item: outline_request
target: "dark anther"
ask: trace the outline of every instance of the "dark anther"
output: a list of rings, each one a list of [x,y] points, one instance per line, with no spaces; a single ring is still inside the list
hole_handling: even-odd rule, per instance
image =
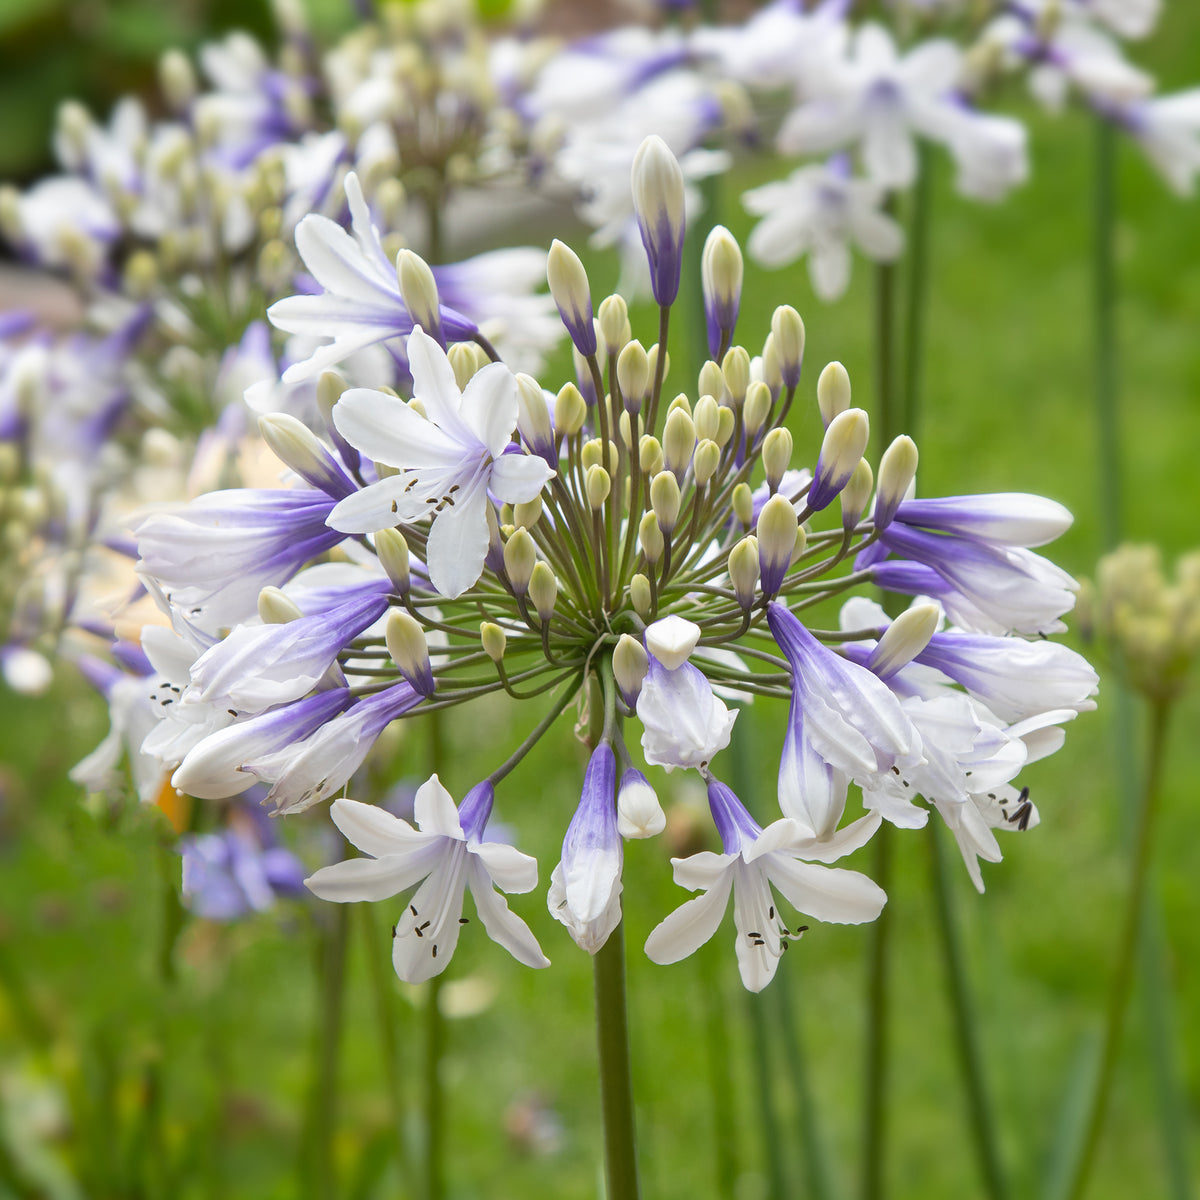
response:
[[[236,709],[230,708],[226,710],[228,714],[234,717],[238,715]]]
[[[432,957],[436,959],[437,955],[437,951],[438,947],[435,943],[432,948]]]
[[[769,911],[769,918],[774,920],[775,914],[775,910],[773,906],[770,906]]]
[[[432,922],[428,920],[419,927],[421,931],[429,927]]]
[[[459,921],[459,925],[465,925],[469,923],[469,918],[461,917],[460,916]]]

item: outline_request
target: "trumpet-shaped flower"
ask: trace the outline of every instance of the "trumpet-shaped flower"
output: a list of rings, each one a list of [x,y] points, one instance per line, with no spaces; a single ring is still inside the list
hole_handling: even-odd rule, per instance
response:
[[[678,961],[694,952],[715,934],[733,891],[737,958],[743,983],[750,991],[760,991],[772,978],[789,941],[801,935],[805,926],[792,931],[779,914],[772,892],[772,886],[798,911],[822,921],[853,924],[875,920],[887,899],[883,891],[863,874],[817,864],[835,861],[866,843],[879,825],[878,815],[869,814],[825,841],[816,839],[800,823],[784,817],[762,830],[730,789],[711,777],[707,785],[710,809],[723,841],[724,854],[705,852],[672,861],[676,884],[705,894],[688,901],[659,924],[648,938],[644,949],[653,962],[663,964]]]
[[[384,899],[419,885],[393,932],[393,963],[398,977],[411,984],[425,981],[443,972],[456,948],[461,928],[469,922],[462,915],[464,893],[469,887],[478,913],[489,935],[523,964],[536,968],[550,965],[527,925],[511,912],[494,885],[510,893],[529,892],[537,883],[537,861],[506,844],[481,840],[492,807],[493,789],[487,782],[475,786],[458,809],[435,773],[417,792],[414,804],[417,828],[377,807],[345,799],[333,802],[332,818],[349,841],[371,857],[350,859],[318,870],[305,883],[319,898],[341,902]]]
[[[714,755],[729,744],[732,728],[737,715],[715,696],[708,680],[698,668],[686,661],[672,671],[650,654],[648,672],[638,697],[636,711],[643,726],[642,745],[647,762],[671,770],[677,767],[706,769]]]
[[[365,456],[401,470],[342,500],[329,516],[330,526],[348,533],[370,532],[433,515],[427,548],[430,581],[441,594],[452,600],[476,582],[483,570],[489,544],[487,514],[489,490],[500,502],[517,503],[531,501],[555,472],[539,456],[508,452],[518,417],[517,384],[511,372],[501,364],[491,364],[475,374],[461,393],[446,355],[439,345],[417,326],[407,342],[415,395],[425,407],[428,419],[393,397],[364,388],[345,392],[333,412],[338,431]]]

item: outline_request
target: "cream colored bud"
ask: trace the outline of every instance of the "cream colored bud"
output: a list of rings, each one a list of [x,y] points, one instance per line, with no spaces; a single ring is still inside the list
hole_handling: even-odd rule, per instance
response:
[[[675,474],[676,478],[681,480],[691,461],[696,443],[696,433],[694,423],[688,413],[681,408],[675,408],[668,413],[663,436],[663,449],[666,468]]]
[[[651,506],[659,527],[665,533],[669,534],[674,530],[680,508],[680,491],[679,484],[674,474],[668,469],[654,476],[651,482],[650,493]]]
[[[667,415],[676,410],[681,410],[689,416],[692,414],[691,404],[687,395],[683,393],[679,393],[671,401],[667,409]]]
[[[527,374],[518,373],[516,377],[518,406],[517,425],[521,438],[530,451],[544,457],[554,457],[554,436],[545,392],[537,381]]]
[[[477,371],[477,363],[473,350],[473,343],[455,343],[448,348],[447,355],[448,361],[454,373],[456,384],[461,392]]]
[[[738,312],[743,282],[744,266],[741,249],[732,234],[723,226],[717,225],[708,233],[702,253],[701,267],[703,291],[709,318],[727,339],[732,332]]]
[[[579,352],[587,356],[596,354],[597,346],[589,282],[584,266],[573,250],[556,238],[552,243],[547,260],[547,276],[549,289],[565,326]]]
[[[427,413],[424,404],[419,398],[414,396],[406,402],[408,407],[415,413],[421,417],[427,420]]]
[[[394,528],[386,528],[376,532],[374,536],[374,547],[380,563],[397,593],[401,595],[407,594],[410,584],[410,557],[407,542],[401,532]]]
[[[759,554],[759,571],[764,595],[771,596],[777,593],[787,572],[793,561],[793,553],[796,545],[798,525],[797,516],[791,503],[782,495],[775,495],[768,500],[761,510],[756,529]]]
[[[657,563],[661,557],[665,546],[664,536],[655,513],[649,512],[643,515],[639,524],[639,544],[643,554],[649,564],[653,565]]]
[[[869,438],[869,420],[865,410],[852,407],[834,417],[827,428],[815,469],[813,482],[808,495],[808,503],[814,511],[822,511],[848,482],[864,452]]]
[[[912,606],[895,618],[879,640],[868,661],[869,668],[885,680],[908,664],[927,647],[941,620],[941,610],[937,604],[925,603]]]
[[[585,488],[588,503],[592,510],[599,510],[608,498],[611,491],[612,479],[608,471],[601,466],[595,465],[588,469],[585,478]]]
[[[801,524],[797,528],[796,536],[792,554],[792,563],[795,564],[804,554],[807,548],[807,538],[808,534],[805,526]]]
[[[635,410],[640,407],[646,396],[650,379],[650,368],[647,354],[639,341],[634,340],[627,343],[621,351],[617,363],[617,381],[627,410]]]
[[[769,334],[764,342],[761,360],[761,373],[762,379],[770,390],[773,398],[778,396],[783,386],[782,372],[773,334]]]
[[[503,659],[506,648],[506,634],[502,627],[492,622],[485,621],[480,624],[480,633],[482,646],[485,652],[493,661],[498,663]]]
[[[789,430],[783,426],[770,431],[763,440],[761,455],[766,478],[771,492],[776,492],[784,474],[789,468],[793,451],[793,439]]]
[[[534,567],[529,581],[528,594],[540,619],[548,622],[553,614],[556,603],[558,584],[553,571],[545,561],[539,560]]]
[[[772,404],[772,397],[769,387],[759,379],[751,382],[747,390],[743,406],[743,424],[749,437],[755,437],[768,418]]]
[[[861,459],[847,483],[840,493],[840,500],[842,511],[842,520],[845,530],[853,529],[861,519],[869,501],[873,482],[872,470],[866,459]]]
[[[623,410],[618,419],[618,429],[621,440],[627,451],[631,451],[634,441],[633,424],[629,412]],[[638,437],[639,441],[644,429],[644,420],[639,412],[636,417]]]
[[[736,417],[733,409],[722,405],[719,409],[719,417],[717,434],[715,439],[720,446],[724,447],[732,438],[736,425]]]
[[[158,268],[153,254],[142,248],[132,253],[126,262],[123,274],[123,281],[125,294],[135,300],[145,300],[152,296],[158,286]]]
[[[585,472],[592,466],[597,465],[604,467],[610,474],[615,474],[619,460],[617,444],[611,440],[606,443],[597,437],[585,443],[581,456]]]
[[[651,477],[657,475],[663,468],[664,457],[662,447],[657,438],[648,434],[642,436],[639,443],[639,466],[644,476]]]
[[[318,408],[326,425],[332,428],[332,412],[340,396],[348,389],[349,385],[339,374],[333,371],[323,371],[318,379],[316,393]]]
[[[759,575],[759,557],[758,540],[754,535],[748,535],[738,542],[728,556],[727,565],[729,575],[738,604],[744,609],[750,608],[754,603],[757,591]]]
[[[744,529],[749,527],[753,520],[753,494],[747,483],[741,482],[736,485],[733,491],[731,499],[731,506],[735,517]]]
[[[277,587],[267,586],[260,590],[257,600],[258,615],[264,624],[286,624],[303,616],[301,609]]]
[[[184,53],[177,49],[169,49],[161,57],[158,64],[158,72],[160,87],[170,109],[177,113],[185,111],[191,103],[197,92],[197,82],[195,72],[190,61]]]
[[[433,690],[432,674],[427,641],[421,625],[410,613],[397,609],[391,609],[385,625],[385,640],[388,652],[393,662],[408,682],[423,695],[431,694]]]
[[[851,385],[848,373],[840,362],[835,361],[827,364],[818,378],[817,389],[818,404],[823,423],[827,428],[836,416],[850,408],[851,404]]]
[[[617,797],[617,831],[623,839],[644,839],[656,836],[666,828],[666,816],[658,800],[657,794],[641,772],[631,768],[622,774]]]
[[[655,379],[658,369],[659,347],[657,343],[650,346],[647,352],[649,370],[651,379]],[[662,374],[665,379],[670,369],[670,358],[668,352],[664,358]]]
[[[898,435],[880,458],[879,482],[874,511],[874,521],[877,529],[885,528],[893,519],[899,506],[906,497],[916,475],[919,455],[915,442],[906,435]]]
[[[513,507],[513,524],[528,529],[533,529],[542,516],[543,504],[540,493],[530,501],[519,503]]]
[[[631,577],[629,589],[630,601],[636,613],[644,620],[648,618],[651,613],[653,598],[652,590],[647,576],[642,573],[636,573]]]
[[[712,395],[702,395],[698,401],[693,412],[693,418],[698,439],[707,439],[715,441],[719,426],[719,406]]]
[[[622,634],[613,653],[613,674],[623,697],[631,707],[635,704],[643,682],[648,672],[649,660],[647,652],[638,640],[627,634]]]
[[[698,443],[693,458],[693,473],[697,486],[705,488],[716,472],[720,463],[721,451],[716,442],[705,438]]]
[[[587,406],[577,386],[569,382],[561,388],[556,397],[554,419],[555,428],[561,435],[569,437],[576,435],[583,426],[587,413]]]
[[[722,362],[722,372],[729,393],[735,408],[740,408],[744,400],[750,380],[750,360],[748,352],[742,346],[734,346],[728,350]]]
[[[601,302],[598,312],[599,329],[608,354],[619,354],[621,350],[631,338],[631,328],[626,300],[620,295],[614,293]]]
[[[633,204],[649,261],[652,288],[656,302],[661,306],[672,305],[678,292],[685,221],[685,183],[679,162],[665,141],[653,133],[642,141],[635,154],[631,171]]]
[[[344,478],[329,453],[315,435],[301,421],[287,413],[278,412],[263,415],[259,419],[259,431],[267,445],[278,458],[313,486],[321,486],[322,481]]]
[[[396,259],[397,277],[402,298],[415,324],[420,325],[426,333],[440,341],[440,311],[437,284],[431,268],[425,260],[411,250],[401,248]]]
[[[720,401],[726,392],[725,380],[719,364],[712,360],[707,360],[700,370],[698,382],[698,395],[710,395]]]
[[[523,596],[527,591],[534,567],[537,561],[537,550],[532,537],[524,527],[515,530],[505,544],[503,554],[505,570],[514,593],[518,596]]]
[[[782,380],[789,387],[795,387],[799,381],[805,345],[805,327],[800,316],[792,306],[784,305],[776,308],[772,318],[771,328],[775,352],[778,357]]]

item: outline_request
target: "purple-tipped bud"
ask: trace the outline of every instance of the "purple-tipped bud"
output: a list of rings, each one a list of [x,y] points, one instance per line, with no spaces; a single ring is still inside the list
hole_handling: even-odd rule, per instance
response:
[[[814,473],[814,479],[806,500],[813,511],[820,511],[833,501],[849,481],[863,455],[869,436],[869,418],[864,410],[851,408],[835,416],[827,428]]]
[[[558,309],[561,318],[577,350],[584,356],[594,355],[598,349],[589,284],[584,266],[573,250],[556,238],[552,243],[547,260],[547,274],[549,289]]]
[[[641,236],[650,265],[652,287],[656,302],[661,306],[672,305],[678,293],[685,226],[684,181],[678,161],[662,138],[652,134],[643,141],[634,158],[632,169],[633,201]]]
[[[744,271],[742,254],[735,237],[723,226],[718,225],[711,230],[706,240],[702,256],[702,281],[706,312],[709,352],[713,359],[718,358],[723,343],[731,341],[739,310]]]

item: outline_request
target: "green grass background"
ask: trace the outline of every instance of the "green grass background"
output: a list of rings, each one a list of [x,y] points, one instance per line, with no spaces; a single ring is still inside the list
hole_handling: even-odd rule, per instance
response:
[[[289,905],[231,927],[191,923],[180,941],[176,982],[162,981],[163,893],[179,869],[158,813],[128,804],[86,807],[64,774],[104,733],[106,713],[64,673],[49,696],[0,702],[0,1196],[225,1196],[261,1200],[314,1194],[302,1114],[311,1076],[316,998],[311,933],[333,906]],[[1031,122],[1033,179],[996,208],[959,201],[945,161],[936,164],[921,471],[923,494],[1032,489],[1067,503],[1077,524],[1050,552],[1072,572],[1090,574],[1100,550],[1090,347],[1091,123],[1078,112],[1050,121],[1021,106]],[[1099,710],[1073,723],[1064,751],[1026,772],[1044,819],[1038,831],[1004,838],[1005,863],[987,867],[983,898],[956,869],[953,884],[1013,1197],[1038,1196],[1055,1140],[1061,1102],[1082,1050],[1098,1031],[1120,924],[1129,851],[1112,750],[1118,738],[1142,747],[1141,727],[1115,727],[1107,676]],[[598,1193],[599,1122],[589,962],[545,912],[543,891],[578,794],[584,757],[565,724],[500,789],[496,811],[542,864],[542,890],[513,901],[554,962],[547,972],[526,971],[479,935],[464,937],[446,978],[493,995],[481,1012],[450,1020],[445,1063],[449,1196],[590,1198]],[[635,1087],[646,1196],[670,1200],[717,1195],[711,1021],[717,1018],[732,1054],[726,1135],[736,1151],[738,1200],[767,1195],[767,1152],[752,1063],[752,1005],[736,979],[731,921],[696,959],[658,969],[640,953],[646,933],[686,895],[672,885],[665,847],[659,841],[627,847],[625,885]],[[1160,542],[1169,556],[1196,545],[1200,427],[1200,209],[1168,194],[1130,146],[1120,153],[1119,314],[1126,537]],[[926,834],[897,837],[889,1194],[899,1199],[982,1195],[974,1170],[935,935]],[[840,1195],[850,1195],[858,1176],[866,930],[817,925],[782,965]],[[1179,703],[1172,725],[1154,890],[1170,985],[1175,1067],[1193,1140],[1200,1101],[1200,925],[1197,697]],[[385,955],[394,905],[381,904],[369,937],[362,905],[353,910],[335,1149],[341,1197],[417,1195],[415,1168],[396,1161],[367,954]],[[830,307],[813,298],[804,269],[748,273],[739,336],[757,347],[776,303],[793,302],[808,322],[807,363],[794,422],[799,460],[816,455],[815,380],[821,364],[838,357],[849,367],[857,403],[872,403],[871,271],[858,261],[850,294]],[[1141,993],[1136,993],[1091,1197],[1168,1194]],[[458,797],[516,745],[532,722],[528,712],[500,702],[448,727],[448,786]],[[1133,50],[1171,90],[1195,81],[1200,10],[1174,3],[1153,43]],[[418,1131],[424,992],[389,982],[412,1148]],[[760,704],[738,722],[761,769],[760,812],[771,806],[783,714]],[[561,1147],[532,1154],[505,1130],[514,1106],[535,1096],[561,1118]],[[782,1128],[776,1145],[798,1196],[806,1194],[794,1089],[780,1069],[773,1097]],[[334,852],[323,809],[288,821],[285,831],[315,866]],[[736,195],[771,169],[749,161],[722,182],[720,217],[744,237]],[[176,1173],[167,1185],[144,1183],[154,1103]],[[396,747],[398,771],[424,776],[428,733],[418,719]],[[612,267],[590,258],[597,297],[613,281]],[[634,333],[653,341],[650,314],[637,311]],[[772,1057],[782,1061],[782,1030],[772,1025]],[[674,369],[683,386],[684,341],[677,342]],[[769,1021],[780,1021],[778,1000],[765,1000]]]

